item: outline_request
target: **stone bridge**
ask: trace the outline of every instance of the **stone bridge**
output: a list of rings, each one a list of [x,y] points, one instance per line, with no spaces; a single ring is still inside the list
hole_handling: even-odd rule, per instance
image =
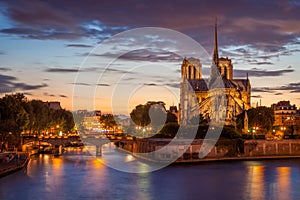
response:
[[[38,142],[38,141],[45,142],[52,144],[54,146],[56,145],[61,146],[59,145],[65,146],[71,142],[81,142],[81,140],[79,136],[70,136],[72,137],[66,136],[57,136],[41,137],[27,136],[23,136],[22,138],[22,142],[23,144],[27,144],[27,143],[35,141]]]
[[[119,136],[115,136],[95,135],[81,135],[80,137],[78,136],[47,136],[43,137],[25,136],[22,137],[22,144],[26,144],[34,141],[38,142],[38,141],[42,142],[46,142],[51,144],[54,146],[58,146],[63,145],[61,146],[66,146],[72,142],[76,142],[85,144],[86,145],[96,146],[96,154],[100,156],[101,156],[102,152],[101,147],[102,149],[102,145],[108,143],[113,142],[117,142],[118,144],[123,143],[132,143],[134,139],[133,137],[129,136],[123,136],[125,137]]]

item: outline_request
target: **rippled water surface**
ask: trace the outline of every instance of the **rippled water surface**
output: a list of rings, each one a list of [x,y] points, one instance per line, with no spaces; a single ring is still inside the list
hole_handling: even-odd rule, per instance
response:
[[[237,161],[229,162],[215,162],[195,164],[188,164],[173,165],[151,173],[136,174],[121,172],[108,167],[88,154],[84,150],[78,149],[69,149],[68,153],[60,157],[54,157],[51,155],[42,155],[34,157],[30,160],[27,169],[5,177],[0,179],[0,199],[6,200],[13,199],[47,199],[51,200],[64,199],[132,199],[137,200],[144,199],[254,199],[300,199],[300,160]],[[135,160],[132,164],[137,168],[146,166],[146,164]]]

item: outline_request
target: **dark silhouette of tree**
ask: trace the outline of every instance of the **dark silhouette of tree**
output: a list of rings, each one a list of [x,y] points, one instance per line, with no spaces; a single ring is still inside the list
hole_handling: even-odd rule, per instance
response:
[[[1,98],[0,99],[0,133],[3,139],[8,138],[14,138],[15,143],[19,143],[20,135],[23,131],[28,132],[34,134],[40,134],[44,131],[53,127],[60,127],[55,130],[60,131],[69,132],[73,130],[74,126],[74,122],[72,113],[63,109],[59,110],[55,110],[51,109],[43,102],[39,100],[34,100],[28,101],[24,95],[25,94],[18,94],[7,95]]]
[[[112,129],[117,126],[117,124],[113,115],[111,114],[103,114],[105,115],[101,115],[100,119],[100,123],[103,124],[104,124],[105,128],[107,129],[111,128]]]
[[[130,114],[130,116],[134,123],[138,126],[144,127],[150,125],[150,122],[152,126],[159,126],[163,125],[166,121],[167,115],[164,103],[160,101],[156,102],[154,101],[150,101],[152,102],[147,102],[146,104],[142,105],[141,104],[135,107]]]
[[[31,100],[33,101],[29,101],[25,104],[24,108],[29,115],[29,122],[27,128],[30,134],[38,134],[43,130],[46,128],[49,128],[49,119],[51,120],[50,112],[50,108],[43,102],[40,100]]]
[[[254,127],[259,127],[258,132],[265,134],[271,131],[274,121],[274,113],[273,109],[266,107],[259,107],[257,108],[252,108],[247,111],[249,122],[248,126],[250,129]],[[245,112],[244,112],[237,116],[237,127],[241,132],[244,127],[244,120]]]
[[[20,135],[23,130],[25,129],[29,122],[29,116],[25,109],[23,107],[26,102],[26,97],[22,94],[16,93],[18,94],[11,95],[7,95],[0,99],[0,129],[1,133],[5,136],[3,137],[6,138],[10,135],[12,135],[15,137],[17,144],[19,141]]]
[[[169,111],[167,111],[167,116],[166,123],[178,123],[178,121],[177,116]]]

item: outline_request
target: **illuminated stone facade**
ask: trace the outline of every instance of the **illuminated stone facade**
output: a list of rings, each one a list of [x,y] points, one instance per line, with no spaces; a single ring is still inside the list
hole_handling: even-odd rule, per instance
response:
[[[245,79],[233,79],[233,65],[231,59],[219,57],[218,53],[217,26],[215,24],[214,51],[210,75],[209,79],[202,78],[202,65],[199,59],[191,58],[185,58],[182,63],[181,70],[180,106],[180,119],[182,124],[187,124],[191,118],[200,113],[205,118],[211,120],[225,119],[225,125],[235,125],[235,120],[237,115],[250,108],[251,85],[247,74]],[[222,78],[223,84],[222,89],[214,86],[217,82],[218,78]],[[218,103],[213,103],[217,101],[224,102],[226,104]],[[221,105],[225,105],[225,107]]]

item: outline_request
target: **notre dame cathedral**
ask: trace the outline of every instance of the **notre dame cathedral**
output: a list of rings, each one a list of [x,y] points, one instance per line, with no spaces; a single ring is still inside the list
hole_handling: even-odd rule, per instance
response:
[[[217,24],[215,24],[214,43],[214,52],[212,58],[212,63],[211,67],[210,78],[206,79],[202,78],[202,65],[199,59],[191,58],[185,58],[182,63],[181,70],[180,102],[180,124],[187,124],[190,119],[196,115],[201,114],[204,118],[210,121],[222,118],[226,125],[235,125],[236,117],[237,115],[250,108],[251,85],[247,75],[245,79],[233,79],[233,67],[231,59],[221,57],[220,59],[218,53]],[[216,87],[210,87],[216,83],[216,79],[222,80],[222,98],[225,102],[223,107],[214,105],[213,101],[219,98],[220,100],[220,89],[216,89]]]

